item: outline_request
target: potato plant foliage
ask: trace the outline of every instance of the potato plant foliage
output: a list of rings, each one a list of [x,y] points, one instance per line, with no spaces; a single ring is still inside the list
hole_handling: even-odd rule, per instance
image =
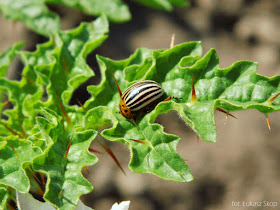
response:
[[[15,192],[28,193],[34,180],[31,172],[39,172],[47,178],[43,198],[53,206],[60,209],[74,209],[79,202],[79,197],[91,191],[93,187],[83,176],[81,172],[82,168],[93,165],[98,161],[97,157],[88,151],[90,144],[102,129],[101,135],[108,140],[121,142],[129,148],[131,155],[129,167],[133,172],[153,174],[163,179],[183,182],[187,182],[193,179],[189,168],[183,159],[175,150],[181,138],[164,132],[163,127],[155,122],[158,115],[175,110],[185,123],[193,129],[204,141],[215,142],[217,137],[214,116],[214,112],[218,107],[230,112],[255,108],[265,115],[280,110],[280,98],[274,98],[280,91],[280,75],[269,78],[256,73],[257,64],[249,61],[239,61],[227,68],[220,70],[218,56],[214,49],[202,55],[201,42],[190,42],[177,45],[170,49],[153,50],[144,48],[138,49],[129,58],[117,61],[98,55],[97,59],[101,73],[101,82],[97,85],[91,85],[86,88],[92,96],[84,103],[83,107],[69,104],[74,91],[94,74],[86,62],[86,57],[107,38],[108,22],[104,14],[91,23],[83,23],[73,30],[56,32],[47,42],[37,45],[37,49],[33,52],[21,51],[22,43],[18,43],[4,51],[0,56],[0,93],[2,98],[0,108],[2,116],[0,124],[0,201],[2,208],[7,208],[7,201],[15,196]],[[152,80],[158,82],[168,95],[181,98],[177,100],[161,102],[150,112],[136,119],[137,126],[118,113],[119,94],[110,70],[113,72],[122,90],[140,80]],[[24,64],[21,80],[17,81],[7,79],[6,74],[11,63],[17,54]],[[192,100],[192,79],[194,83],[197,100]],[[1,10],[5,11],[5,1],[1,1]],[[67,5],[72,1],[62,0],[58,2]],[[38,5],[44,5],[44,1],[36,1]],[[130,139],[143,140],[143,144]],[[180,1],[160,1],[164,2],[177,2],[179,7]],[[72,142],[68,152],[69,142]]]
[[[0,11],[7,19],[16,20],[23,22],[27,27],[39,34],[46,36],[53,34],[60,29],[60,24],[59,17],[56,13],[51,11],[48,7],[48,5],[61,5],[74,8],[88,15],[99,16],[103,14],[107,16],[110,21],[118,23],[126,22],[131,19],[131,14],[129,10],[129,6],[125,4],[122,0],[83,0],[79,1],[67,0],[12,0],[14,1],[6,0],[0,0]],[[171,11],[175,7],[184,7],[188,5],[187,0],[134,0],[133,2],[137,3],[156,9],[166,11]]]

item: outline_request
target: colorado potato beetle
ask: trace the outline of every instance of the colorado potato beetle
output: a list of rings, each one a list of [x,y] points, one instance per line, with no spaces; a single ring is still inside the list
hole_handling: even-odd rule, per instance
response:
[[[134,120],[138,113],[145,111],[151,108],[151,107],[155,107],[158,103],[162,101],[166,101],[171,99],[171,97],[169,97],[164,100],[163,96],[164,98],[165,93],[161,86],[156,82],[155,81],[147,80],[141,81],[134,84],[130,86],[125,90],[123,94],[122,93],[112,71],[111,72],[112,74],[118,89],[121,98],[120,100],[119,109],[121,114],[126,118],[132,120]]]
[[[158,103],[160,99],[164,94],[164,92],[161,86],[157,83],[153,81],[149,80],[144,80],[146,81],[141,81],[134,84],[127,88],[121,97],[120,102],[119,108],[122,115],[127,118],[129,119],[134,118],[133,114],[140,112],[147,109],[149,107]]]

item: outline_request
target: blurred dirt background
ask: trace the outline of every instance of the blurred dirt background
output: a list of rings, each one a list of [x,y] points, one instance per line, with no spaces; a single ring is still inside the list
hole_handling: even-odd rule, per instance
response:
[[[95,187],[92,193],[82,197],[84,202],[97,210],[107,210],[115,202],[126,200],[131,200],[131,210],[153,210],[216,209],[247,209],[243,202],[271,202],[277,202],[278,206],[273,209],[280,209],[280,146],[279,142],[280,130],[279,113],[270,114],[271,132],[267,128],[265,116],[254,109],[233,113],[238,119],[229,118],[228,123],[224,125],[225,115],[217,112],[215,116],[218,136],[217,143],[197,142],[196,134],[179,119],[175,111],[158,117],[157,122],[164,125],[166,132],[178,135],[182,139],[177,150],[187,162],[194,177],[194,181],[187,183],[178,183],[160,179],[152,175],[134,174],[127,167],[130,158],[130,154],[127,148],[119,143],[109,143],[125,170],[127,177],[122,173],[107,154],[98,155],[100,161],[84,174]],[[126,58],[134,52],[136,48],[142,47],[153,48],[169,48],[172,33],[176,35],[175,44],[201,39],[205,55],[210,48],[215,48],[220,58],[220,68],[224,68],[239,60],[251,60],[259,63],[258,73],[267,76],[280,75],[280,0],[191,0],[190,7],[177,9],[171,13],[156,11],[127,1],[130,7],[133,19],[129,22],[124,24],[110,24],[110,38],[94,53],[114,59],[121,59]],[[0,15],[1,35],[0,51],[15,43],[22,40],[26,41],[25,49],[34,51],[36,43],[46,41],[46,39],[35,34],[18,22],[6,21]],[[84,16],[76,10],[60,6],[50,5],[51,9],[59,13],[64,29],[73,28],[82,20],[91,20],[92,17]],[[88,63],[96,69],[95,54],[91,54],[88,58]],[[92,84],[97,84],[100,78],[97,70],[97,76],[88,82]],[[14,68],[22,68],[22,64],[18,60],[14,62]],[[79,89],[87,97],[85,86]],[[256,209],[269,209],[273,208],[263,206]],[[11,73],[11,79],[19,76]],[[232,202],[240,202],[240,206],[236,207],[237,203]]]

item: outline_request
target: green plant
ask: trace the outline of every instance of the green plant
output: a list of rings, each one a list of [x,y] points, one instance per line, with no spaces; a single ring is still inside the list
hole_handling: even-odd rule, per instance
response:
[[[32,30],[42,35],[47,36],[55,33],[60,30],[59,16],[55,13],[49,10],[47,6],[49,4],[55,4],[62,5],[70,7],[75,8],[86,14],[90,15],[99,16],[102,14],[106,15],[110,21],[120,23],[128,21],[131,19],[131,15],[128,6],[120,0],[85,0],[81,1],[61,0],[16,0],[12,1],[6,0],[0,0],[0,12],[8,19],[17,20],[22,22],[28,27]],[[157,9],[161,10],[170,11],[175,7],[184,7],[188,5],[187,0],[135,0],[135,2]]]
[[[47,182],[43,187],[44,192],[38,186],[35,191],[56,208],[65,209],[74,209],[81,195],[89,192],[94,188],[81,174],[81,168],[95,164],[98,160],[96,156],[88,152],[89,145],[97,137],[99,129],[104,129],[100,134],[108,140],[122,142],[132,151],[129,167],[133,172],[153,174],[164,179],[183,182],[192,181],[192,176],[188,166],[175,150],[180,138],[164,132],[163,127],[155,122],[158,115],[173,110],[206,142],[216,142],[216,129],[214,119],[214,111],[218,108],[229,112],[255,108],[265,115],[280,110],[279,88],[280,76],[269,78],[256,74],[257,63],[247,61],[240,61],[225,69],[219,69],[218,57],[214,49],[202,56],[201,42],[182,43],[169,49],[153,50],[141,48],[128,58],[124,60],[115,61],[102,56],[97,56],[102,78],[98,86],[91,85],[86,88],[92,96],[84,103],[83,107],[69,104],[73,92],[90,77],[94,76],[92,69],[87,65],[85,60],[88,54],[99,46],[107,37],[108,25],[107,17],[103,15],[91,23],[83,23],[75,29],[65,32],[59,31],[53,34],[48,42],[37,45],[36,51],[32,52],[21,51],[22,43],[15,44],[0,55],[0,91],[2,99],[0,106],[2,113],[0,128],[0,195],[1,205],[6,209],[8,199],[15,199],[15,191],[26,194],[31,190],[31,186],[36,185],[34,171],[46,176]],[[145,79],[154,80],[161,84],[167,94],[181,99],[173,101],[161,102],[150,112],[137,119],[137,126],[118,113],[119,95],[110,70],[112,70],[122,90],[134,83]],[[17,54],[25,64],[20,82],[5,79],[9,65]],[[177,6],[182,1],[171,1]],[[192,84],[194,84],[196,94],[194,96]],[[5,10],[2,1],[1,12]],[[36,26],[31,20],[30,25]],[[67,4],[67,0],[60,3]]]

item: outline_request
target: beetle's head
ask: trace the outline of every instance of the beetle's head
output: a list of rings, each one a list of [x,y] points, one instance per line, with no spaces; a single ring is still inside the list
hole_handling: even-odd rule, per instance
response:
[[[133,119],[133,116],[130,109],[127,107],[123,100],[124,99],[120,99],[119,109],[121,114],[126,118],[129,119]]]

